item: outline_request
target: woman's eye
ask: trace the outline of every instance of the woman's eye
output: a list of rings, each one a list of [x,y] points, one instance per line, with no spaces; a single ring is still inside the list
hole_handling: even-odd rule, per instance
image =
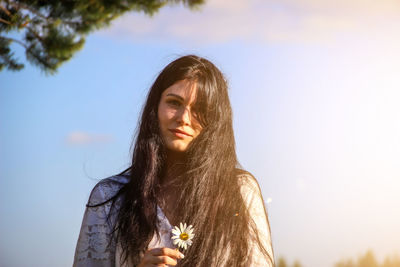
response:
[[[180,106],[181,103],[179,101],[175,100],[169,100],[166,102],[172,106],[173,106],[177,107]]]

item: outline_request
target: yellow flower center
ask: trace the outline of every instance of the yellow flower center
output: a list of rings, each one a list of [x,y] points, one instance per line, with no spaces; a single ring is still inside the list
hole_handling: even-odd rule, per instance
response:
[[[180,239],[185,241],[186,240],[190,237],[189,236],[188,234],[184,232],[185,233],[181,233],[180,235]]]

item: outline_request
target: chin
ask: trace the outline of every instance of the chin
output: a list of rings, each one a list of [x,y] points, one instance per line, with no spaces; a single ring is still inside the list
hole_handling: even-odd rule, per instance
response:
[[[185,152],[187,150],[186,147],[184,148],[170,148],[171,151],[181,153]]]
[[[182,153],[186,151],[188,146],[186,145],[180,145],[172,144],[168,146],[168,149],[171,151],[176,152],[180,152]]]

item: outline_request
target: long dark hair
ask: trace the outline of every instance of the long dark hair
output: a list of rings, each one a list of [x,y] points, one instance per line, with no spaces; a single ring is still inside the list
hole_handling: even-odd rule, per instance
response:
[[[115,226],[116,238],[122,249],[123,260],[127,260],[135,266],[140,262],[140,257],[145,251],[154,234],[159,234],[157,226],[157,206],[159,202],[157,195],[160,188],[160,179],[165,173],[166,153],[159,128],[157,112],[162,92],[178,81],[185,80],[197,83],[197,93],[194,108],[197,117],[203,128],[198,137],[193,140],[185,153],[185,171],[179,178],[180,182],[179,207],[175,214],[179,221],[194,225],[196,235],[193,244],[185,253],[185,258],[179,261],[179,266],[219,266],[223,263],[227,266],[248,266],[251,252],[250,242],[255,242],[268,259],[272,259],[258,238],[256,226],[250,217],[240,191],[240,175],[246,173],[238,168],[232,124],[232,113],[228,93],[227,83],[223,75],[216,66],[206,59],[192,55],[177,58],[163,69],[151,87],[143,110],[134,145],[131,167],[122,174],[129,175],[130,181],[119,191],[122,198]]]

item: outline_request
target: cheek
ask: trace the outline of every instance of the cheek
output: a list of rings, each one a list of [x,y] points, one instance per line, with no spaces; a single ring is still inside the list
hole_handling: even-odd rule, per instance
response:
[[[158,117],[159,123],[161,128],[165,128],[173,119],[175,115],[174,111],[162,104],[161,103],[158,109]]]

